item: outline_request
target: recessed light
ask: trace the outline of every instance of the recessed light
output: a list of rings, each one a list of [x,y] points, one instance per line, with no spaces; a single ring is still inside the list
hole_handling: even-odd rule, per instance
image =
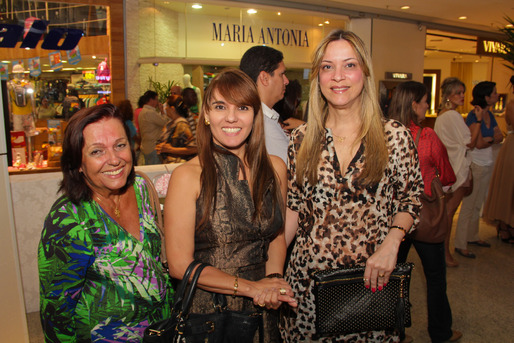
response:
[[[97,57],[98,56],[94,55],[93,54],[92,59],[96,59]]]
[[[258,11],[254,9],[251,9],[247,10],[247,13],[250,14],[256,14],[257,12]]]
[[[402,10],[406,10],[410,9],[410,6],[402,6],[401,8]]]
[[[204,7],[202,5],[198,4],[194,4],[193,3],[192,8],[197,9],[201,9]]]
[[[330,24],[330,23],[327,19],[324,23],[328,25]]]
[[[324,24],[323,23],[319,23],[318,26],[322,27]]]
[[[508,24],[504,27],[509,28],[513,28],[514,26],[513,24]]]
[[[277,16],[278,14],[280,17],[281,13],[282,12],[277,12]]]
[[[457,19],[462,20],[466,20],[467,18],[467,16],[461,16]]]

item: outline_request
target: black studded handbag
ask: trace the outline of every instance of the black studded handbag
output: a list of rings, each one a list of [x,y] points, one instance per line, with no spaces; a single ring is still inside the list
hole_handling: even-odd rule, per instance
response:
[[[315,323],[316,337],[333,336],[362,332],[385,330],[390,331],[401,330],[411,325],[411,321],[409,297],[409,290],[411,271],[413,267],[413,263],[399,263],[391,274],[388,284],[381,290],[373,293],[370,289],[365,288],[363,279],[365,267],[344,268],[316,271],[311,274],[314,281],[315,310],[316,318]]]

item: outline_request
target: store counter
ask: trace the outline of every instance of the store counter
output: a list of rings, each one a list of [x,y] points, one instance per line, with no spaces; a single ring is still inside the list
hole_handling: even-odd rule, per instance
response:
[[[25,305],[27,313],[39,311],[39,286],[37,262],[37,251],[44,220],[54,202],[58,197],[57,191],[62,177],[62,172],[10,175],[12,198],[15,223],[15,229],[18,248]],[[168,172],[172,172],[179,164],[169,164],[165,165],[138,166],[135,170],[144,172],[153,180]]]

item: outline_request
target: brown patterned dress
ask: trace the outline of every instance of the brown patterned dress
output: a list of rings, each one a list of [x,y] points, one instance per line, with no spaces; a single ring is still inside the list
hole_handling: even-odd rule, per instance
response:
[[[324,137],[318,172],[319,182],[315,185],[308,185],[301,190],[296,182],[296,155],[305,134],[306,125],[299,127],[292,135],[288,153],[289,160],[288,181],[288,207],[299,214],[299,225],[296,236],[296,241],[286,273],[286,279],[292,287],[298,302],[298,308],[287,312],[281,319],[281,334],[286,342],[312,342],[315,331],[315,310],[312,279],[309,274],[315,270],[360,265],[365,265],[367,258],[371,256],[386,236],[395,214],[399,212],[408,212],[417,222],[420,208],[419,196],[424,188],[417,155],[413,141],[407,129],[397,122],[389,120],[383,123],[389,151],[389,161],[381,181],[375,187],[362,187],[357,181],[365,162],[366,154],[362,143],[343,176],[334,148],[332,133],[328,128]],[[359,333],[343,336],[322,338],[318,342],[399,342],[399,337],[393,333],[380,331]]]
[[[275,210],[277,214],[274,221],[270,221],[271,213],[272,195],[269,190],[265,195],[264,205],[265,219],[261,224],[252,221],[252,216],[254,212],[254,205],[248,182],[244,180],[238,180],[239,169],[239,159],[234,155],[215,153],[218,175],[215,207],[210,216],[210,225],[195,234],[195,259],[209,264],[229,274],[253,281],[260,280],[266,276],[265,265],[268,258],[267,254],[269,245],[283,226],[283,221],[279,205]],[[197,288],[190,313],[213,313],[212,293]],[[271,318],[265,310],[264,317],[264,342],[275,342],[279,340],[277,317]],[[254,306],[252,298],[226,296],[229,309],[241,311],[256,311],[261,309]],[[203,210],[197,201],[196,221],[200,220],[203,214]]]

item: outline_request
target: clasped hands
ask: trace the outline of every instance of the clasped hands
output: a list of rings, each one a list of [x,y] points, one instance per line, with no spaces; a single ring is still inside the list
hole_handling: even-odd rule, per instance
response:
[[[254,283],[255,291],[253,298],[253,303],[257,306],[269,309],[278,309],[283,303],[287,303],[292,307],[297,307],[297,303],[292,290],[288,283],[282,278],[264,278]]]

